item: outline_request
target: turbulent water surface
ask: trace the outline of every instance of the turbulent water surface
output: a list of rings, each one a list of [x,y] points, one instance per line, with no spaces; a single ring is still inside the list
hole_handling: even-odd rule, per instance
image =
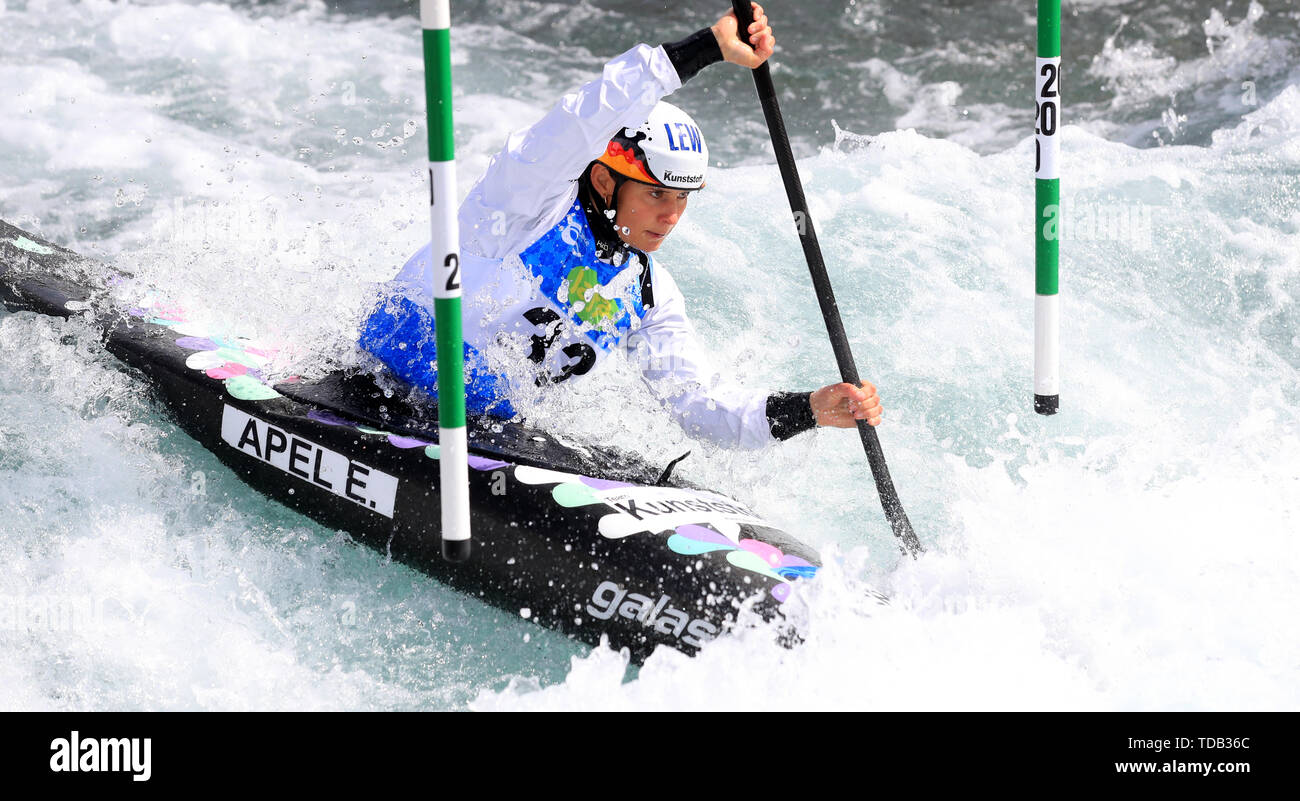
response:
[[[0,707],[24,709],[332,709],[841,708],[1300,709],[1300,436],[1300,7],[1292,0],[1091,0],[1066,3],[1064,29],[1062,414],[1044,419],[1031,411],[1033,281],[1032,2],[827,0],[769,5],[779,44],[773,73],[852,344],[888,410],[880,432],[896,484],[928,551],[919,561],[900,560],[854,436],[823,430],[758,453],[729,453],[687,440],[625,369],[538,411],[546,425],[667,461],[692,448],[680,472],[740,499],[823,553],[828,566],[787,605],[805,641],[786,651],[762,625],[714,643],[694,660],[663,650],[634,672],[609,648],[590,649],[466,597],[261,497],[177,429],[81,322],[0,313]],[[0,218],[121,266],[204,321],[282,344],[283,368],[311,375],[357,362],[351,343],[369,298],[427,235],[422,75],[415,7],[407,2],[257,2],[0,0]],[[836,375],[748,74],[723,64],[708,69],[671,98],[701,122],[717,167],[660,256],[681,283],[701,337],[738,379],[761,388],[813,388]],[[453,2],[456,125],[462,194],[505,138],[635,42],[675,40],[715,20],[722,2]]]

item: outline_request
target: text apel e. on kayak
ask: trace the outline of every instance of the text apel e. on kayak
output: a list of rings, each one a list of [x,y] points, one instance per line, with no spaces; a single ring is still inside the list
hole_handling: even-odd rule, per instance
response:
[[[223,441],[248,455],[252,456],[304,481],[387,517],[393,518],[398,479],[296,435],[285,431],[229,405],[224,405],[221,434]]]

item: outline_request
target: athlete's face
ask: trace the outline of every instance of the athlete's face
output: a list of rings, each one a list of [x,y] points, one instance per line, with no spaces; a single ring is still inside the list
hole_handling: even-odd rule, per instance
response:
[[[620,189],[615,225],[623,241],[644,252],[652,252],[658,249],[679,221],[687,206],[690,192],[652,186],[627,180]]]
[[[628,244],[645,252],[652,252],[658,249],[679,221],[686,207],[691,192],[657,187],[629,180],[624,182],[619,191],[616,216],[614,223],[621,239]],[[615,186],[613,177],[603,164],[598,164],[592,171],[593,185],[609,205]]]

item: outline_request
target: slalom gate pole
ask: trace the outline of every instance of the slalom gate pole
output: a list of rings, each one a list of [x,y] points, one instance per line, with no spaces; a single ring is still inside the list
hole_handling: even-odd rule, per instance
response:
[[[860,379],[821,253],[778,103],[768,63],[764,62],[752,72],[796,226],[831,343],[843,381],[858,387]],[[857,420],[857,426],[887,521],[907,554],[916,557],[924,550],[904,510],[891,478],[877,433],[865,420]],[[750,0],[732,0],[742,42],[748,42],[747,28],[754,22]]]
[[[1053,415],[1059,410],[1059,244],[1061,229],[1059,170],[1061,112],[1060,81],[1060,16],[1061,0],[1037,0],[1037,54],[1035,70],[1036,104],[1036,181],[1035,253],[1036,279],[1035,310],[1034,409],[1040,415]]]
[[[441,513],[441,548],[444,559],[454,562],[464,561],[471,555],[463,342],[456,180],[454,156],[450,46],[450,13],[448,0],[420,0],[424,60],[429,158],[431,226],[431,250],[438,378],[439,446]]]

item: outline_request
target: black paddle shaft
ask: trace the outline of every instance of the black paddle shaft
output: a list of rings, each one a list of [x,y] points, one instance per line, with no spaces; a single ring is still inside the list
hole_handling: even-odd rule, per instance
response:
[[[752,72],[795,223],[840,373],[843,381],[858,387],[860,379],[825,266],[779,107],[768,63],[764,62]],[[891,478],[877,433],[865,420],[857,420],[857,426],[877,488],[885,515],[895,536],[899,538],[907,552],[914,557],[924,550],[903,508]],[[748,42],[748,28],[753,22],[752,7],[749,0],[732,0],[738,22],[741,41]]]

